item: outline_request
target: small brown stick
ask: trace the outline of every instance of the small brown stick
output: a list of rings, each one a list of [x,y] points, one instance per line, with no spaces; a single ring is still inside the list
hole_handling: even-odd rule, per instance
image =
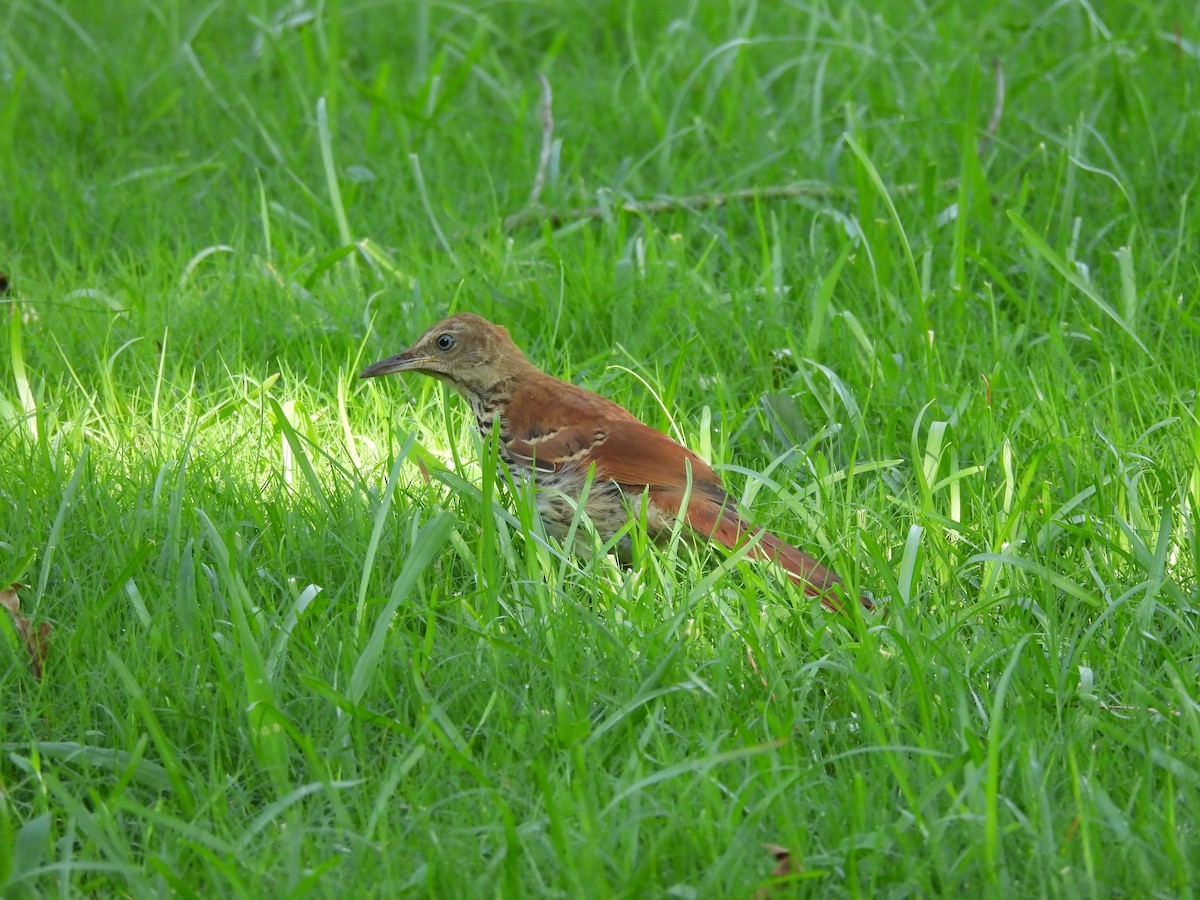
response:
[[[749,663],[753,673],[757,676],[764,687],[769,686],[766,680],[760,673],[752,649],[749,644],[746,644],[746,651]]]
[[[606,213],[617,210],[630,213],[651,215],[680,210],[699,210],[718,207],[737,202],[794,198],[800,197],[827,200],[847,195],[851,190],[813,183],[794,183],[741,189],[729,192],[708,193],[648,201],[626,200],[603,206],[599,205],[555,211],[528,208],[506,218],[503,225],[505,231],[515,230],[535,221],[546,221],[554,228],[579,220],[601,219]],[[915,193],[921,187],[914,183],[893,186],[892,195],[903,196]],[[949,179],[941,184],[942,190],[957,187],[958,179]]]
[[[537,207],[540,201],[540,196],[544,187],[552,155],[554,124],[552,103],[553,99],[551,84],[545,75],[539,73],[538,77],[542,88],[540,111],[542,138],[536,173],[527,207],[532,208]]]
[[[1164,716],[1182,717],[1182,713],[1177,710],[1160,710],[1154,707],[1141,707],[1124,705],[1106,704],[1102,703],[1098,706],[1104,710],[1116,714],[1127,712],[1147,712],[1153,715]]]
[[[831,186],[806,182],[746,188],[727,192],[716,192],[653,200],[618,200],[609,204],[570,208],[556,211],[543,209],[539,202],[547,175],[553,148],[553,119],[551,86],[545,75],[539,74],[542,89],[541,112],[542,138],[537,169],[529,200],[524,209],[505,218],[503,224],[504,231],[513,231],[533,223],[545,222],[556,228],[572,222],[599,219],[614,211],[647,215],[653,215],[681,210],[695,211],[719,207],[738,202],[798,198],[828,200],[847,195],[849,191]],[[992,115],[977,148],[977,155],[982,158],[994,138],[1002,119],[1005,102],[1005,75],[999,58],[994,58],[993,65],[996,87]],[[899,196],[914,194],[919,188],[918,184],[905,184],[892,187],[892,194]],[[949,179],[940,185],[943,190],[954,189],[958,183],[958,179]]]
[[[709,193],[649,201],[625,200],[603,206],[599,205],[555,211],[527,209],[506,218],[504,224],[505,230],[515,230],[535,220],[545,221],[555,228],[573,221],[598,219],[613,210],[650,215],[683,209],[696,210],[722,206],[732,201],[742,201],[755,198],[768,199],[805,196],[823,198],[835,196],[840,192],[832,187],[810,184],[797,184],[744,189],[726,193]]]
[[[1003,114],[1005,102],[1005,77],[999,57],[993,59],[993,69],[996,86],[992,114],[984,134],[981,138],[977,150],[977,154],[981,159],[989,147],[999,127]]]

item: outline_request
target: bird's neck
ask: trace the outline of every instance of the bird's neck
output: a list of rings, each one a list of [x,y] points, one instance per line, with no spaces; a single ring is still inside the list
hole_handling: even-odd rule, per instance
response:
[[[499,420],[503,438],[503,422],[509,402],[525,379],[540,372],[531,365],[527,367],[518,367],[483,378],[464,380],[450,380],[451,385],[468,401],[482,435],[487,438],[490,434]]]
[[[490,435],[498,419],[503,432],[503,420],[508,403],[512,396],[512,390],[506,382],[500,382],[485,391],[460,391],[469,402],[481,435],[486,438]]]

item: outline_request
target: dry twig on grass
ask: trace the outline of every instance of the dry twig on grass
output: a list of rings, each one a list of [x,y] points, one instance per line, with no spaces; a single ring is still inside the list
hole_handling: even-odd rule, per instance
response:
[[[540,113],[542,136],[536,173],[527,207],[533,208],[539,206],[541,194],[545,184],[552,156],[554,123],[553,112],[553,95],[550,82],[544,74],[538,75],[542,90]]]
[[[993,63],[993,69],[995,80],[995,93],[992,114],[985,131],[979,142],[977,149],[977,156],[982,159],[990,145],[999,127],[1003,114],[1005,102],[1005,78],[1003,69],[999,58],[994,58]]]
[[[553,135],[552,93],[548,79],[543,75],[538,75],[542,85],[541,119],[542,137],[537,168],[529,201],[524,209],[505,218],[503,224],[504,231],[513,231],[531,224],[544,222],[555,228],[578,221],[600,219],[615,211],[646,215],[653,215],[682,210],[695,211],[720,207],[733,203],[752,201],[803,198],[826,200],[844,196],[850,192],[830,186],[808,182],[802,182],[737,189],[732,191],[703,193],[652,200],[616,199],[611,203],[557,210],[546,210],[539,203],[552,153]],[[996,89],[991,118],[977,148],[977,154],[981,157],[990,145],[999,127],[1004,110],[1005,82],[1003,69],[998,58],[993,61]],[[895,185],[890,191],[895,197],[915,193],[920,186],[914,184]],[[959,179],[947,179],[939,187],[944,190],[954,189]]]

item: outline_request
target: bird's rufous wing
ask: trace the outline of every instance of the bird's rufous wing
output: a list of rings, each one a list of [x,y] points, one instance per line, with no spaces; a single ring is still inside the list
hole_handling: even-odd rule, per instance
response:
[[[638,494],[645,488],[683,491],[691,483],[692,489],[725,502],[727,496],[717,474],[701,458],[665,434],[649,426],[612,401],[568,383],[548,378],[527,386],[510,401],[505,422],[508,452],[545,470],[576,466],[586,469],[595,464],[597,478],[610,479]]]

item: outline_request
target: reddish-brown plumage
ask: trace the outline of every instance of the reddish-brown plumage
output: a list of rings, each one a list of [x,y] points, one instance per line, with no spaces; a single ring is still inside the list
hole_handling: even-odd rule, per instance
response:
[[[840,610],[834,586],[843,584],[836,574],[805,553],[743,520],[714,470],[696,454],[642,422],[615,402],[539,371],[513,343],[506,329],[467,312],[447,318],[426,331],[408,350],[373,364],[359,375],[364,378],[404,371],[419,371],[448,382],[468,400],[484,436],[499,428],[498,452],[513,473],[535,483],[537,510],[551,532],[566,533],[575,512],[565,497],[576,500],[593,472],[585,510],[601,536],[611,536],[639,512],[645,496],[647,524],[654,538],[669,535],[686,495],[688,500],[683,519],[692,531],[734,550],[753,538],[752,558],[774,560],[809,596],[818,597],[830,609]],[[864,597],[860,601],[868,610],[872,604]]]

